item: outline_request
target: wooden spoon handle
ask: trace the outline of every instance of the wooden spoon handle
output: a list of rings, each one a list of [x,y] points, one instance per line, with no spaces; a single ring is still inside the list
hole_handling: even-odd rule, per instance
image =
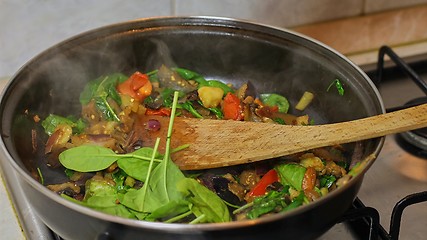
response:
[[[325,130],[322,129],[322,133],[326,139],[325,140],[329,145],[346,143],[379,137],[391,134],[403,132],[421,128],[427,127],[427,104],[423,104],[418,106],[413,107],[402,110],[370,117],[351,121],[325,125]]]
[[[175,154],[176,163],[183,169],[201,169],[241,164],[287,155],[320,147],[353,142],[421,128],[427,127],[427,103],[418,106],[394,112],[351,121],[332,124],[309,126],[297,126],[231,121],[182,119],[175,122],[177,131],[172,136],[173,141],[177,139],[183,139],[183,143],[190,143],[190,147]]]

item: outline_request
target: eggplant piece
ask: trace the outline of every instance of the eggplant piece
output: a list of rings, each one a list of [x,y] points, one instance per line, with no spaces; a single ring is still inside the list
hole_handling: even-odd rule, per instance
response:
[[[168,68],[164,65],[162,65],[159,69],[157,74],[160,84],[161,87],[165,88],[169,88],[173,89],[187,93],[195,90],[196,88],[195,86],[191,85],[188,81],[184,79],[177,73]]]
[[[231,192],[229,188],[229,183],[230,185],[231,181],[224,177],[220,176],[210,173],[205,173],[199,177],[199,179],[204,186],[205,186],[216,193],[220,198],[229,203],[235,205],[242,205],[243,203],[238,196]]]
[[[151,101],[144,101],[144,105],[149,108],[152,109],[156,110],[160,109],[161,106],[162,108],[164,101],[163,96],[156,91],[153,91],[153,92],[150,96]]]
[[[229,184],[232,182],[227,179],[223,177],[217,176],[212,179],[213,183],[214,190],[219,197],[225,201],[234,205],[242,205],[242,201],[240,200],[238,196],[231,192],[229,188]]]

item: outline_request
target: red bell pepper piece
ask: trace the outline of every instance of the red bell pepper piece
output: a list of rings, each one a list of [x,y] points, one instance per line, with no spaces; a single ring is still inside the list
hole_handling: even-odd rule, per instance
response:
[[[260,180],[251,190],[248,195],[249,197],[256,196],[261,196],[265,194],[268,186],[275,182],[279,182],[279,178],[277,172],[273,169],[272,169],[268,171]]]
[[[117,86],[117,90],[122,94],[125,94],[130,96],[136,100],[140,102],[141,102],[147,97],[151,94],[152,89],[152,85],[149,79],[148,75],[141,73],[137,71],[129,77],[126,81],[122,83]]]
[[[223,109],[224,119],[241,120],[243,119],[243,111],[239,98],[235,95],[230,92],[228,92],[224,98],[223,107]]]
[[[155,110],[147,108],[145,114],[145,115],[149,115],[164,116],[170,116],[171,114],[171,109],[169,108],[161,108],[157,110]]]
[[[304,177],[302,183],[302,189],[305,191],[310,191],[314,189],[316,182],[316,178],[317,174],[315,169],[312,167],[308,167],[304,175]]]

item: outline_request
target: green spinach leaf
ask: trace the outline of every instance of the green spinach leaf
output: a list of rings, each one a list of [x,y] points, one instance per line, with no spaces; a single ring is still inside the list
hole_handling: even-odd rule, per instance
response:
[[[171,201],[179,201],[183,199],[182,194],[177,189],[176,184],[185,177],[179,168],[174,164],[170,158],[170,144],[174,119],[179,92],[175,92],[170,121],[169,124],[166,142],[165,154],[163,160],[152,171],[149,171],[149,181],[145,183],[141,189],[137,190],[130,190],[123,196],[122,203],[127,206],[137,211],[144,212],[153,212],[157,209],[167,204]]]
[[[148,161],[140,161],[142,160],[138,158],[128,157],[124,157],[117,160],[117,165],[118,163],[119,168],[126,172],[128,175],[140,181],[144,182],[146,179],[150,162]],[[153,154],[153,148],[143,147],[131,153],[134,155],[142,157],[150,158]],[[158,153],[155,154],[155,159],[161,158],[161,155]],[[155,162],[155,166],[159,163]]]
[[[284,185],[289,185],[300,192],[302,189],[302,183],[306,170],[307,169],[302,166],[298,164],[289,163],[285,164],[281,164],[275,167],[280,179],[280,182]]]
[[[190,203],[185,200],[181,199],[179,200],[173,200],[162,206],[153,211],[151,214],[146,217],[146,220],[151,221],[159,220],[164,221],[181,214],[189,211],[190,207]]]
[[[196,217],[204,216],[201,222],[227,222],[231,220],[231,218],[227,207],[220,197],[210,190],[202,185],[194,179],[188,178],[183,178],[178,184],[178,189],[185,195],[189,202],[193,204],[192,208],[190,209]]]
[[[99,211],[112,215],[121,217],[126,218],[132,219],[136,219],[136,218],[135,214],[124,206],[120,204],[116,204],[115,206],[111,207],[90,207],[92,208]]]
[[[128,79],[128,76],[120,73],[116,73],[106,76],[102,76],[94,80],[88,82],[81,93],[79,99],[81,104],[84,105],[88,104],[98,93],[99,95],[100,86],[106,90],[107,94],[111,95],[111,97],[119,104],[122,102],[115,88],[118,83],[122,83]]]
[[[83,145],[68,149],[59,155],[59,161],[65,168],[81,172],[93,172],[103,170],[108,167],[117,160],[120,156],[115,153],[111,149],[95,145]]]
[[[180,200],[183,198],[181,193],[176,189],[176,184],[185,177],[176,165],[170,160],[165,160],[161,163],[153,170],[152,177],[149,184],[148,194],[150,197],[146,202],[151,206],[150,213],[172,200]]]
[[[84,129],[86,126],[86,124],[83,119],[79,119],[75,120],[71,117],[64,117],[53,114],[49,114],[49,116],[44,119],[41,124],[45,130],[46,134],[51,135],[52,135],[58,126],[59,125],[63,124],[71,126],[73,130],[73,133],[81,133]]]
[[[100,146],[94,145],[82,145],[77,147],[71,148],[64,151],[59,155],[59,160],[62,165],[66,168],[77,171],[82,172],[91,172],[103,170],[110,166],[111,164],[120,159],[125,158],[136,158],[140,160],[150,161],[151,158],[145,156],[132,153],[122,154],[117,154],[112,150],[108,148]],[[156,159],[153,161],[161,161]]]
[[[103,76],[87,83],[84,89],[80,95],[80,101],[82,105],[86,105],[93,99],[98,109],[104,116],[107,120],[111,120],[120,121],[120,120],[108,101],[108,98],[110,98],[120,105],[121,103],[121,99],[116,89],[116,85],[120,82],[124,81],[129,77],[119,73]]]

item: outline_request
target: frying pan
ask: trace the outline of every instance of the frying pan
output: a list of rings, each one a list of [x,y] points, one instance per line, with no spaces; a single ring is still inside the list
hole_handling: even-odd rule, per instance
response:
[[[63,169],[47,167],[42,151],[46,138],[40,126],[34,119],[35,114],[43,119],[50,113],[61,115],[80,114],[81,108],[78,97],[86,82],[106,74],[121,72],[129,75],[136,70],[147,72],[157,68],[162,64],[194,70],[209,79],[215,79],[232,83],[237,87],[247,81],[254,94],[273,92],[287,96],[293,107],[305,90],[315,93],[315,99],[305,111],[317,124],[338,122],[380,114],[385,111],[379,94],[371,80],[356,66],[339,53],[321,43],[291,31],[234,19],[210,17],[167,17],[143,19],[112,25],[86,32],[53,46],[31,60],[14,75],[4,91],[0,106],[1,132],[1,160],[11,164],[31,205],[45,224],[64,239],[271,239],[279,238],[302,239],[316,238],[333,226],[335,222],[351,205],[362,183],[364,174],[374,161],[367,161],[360,173],[346,184],[317,201],[285,213],[280,213],[254,220],[227,223],[190,225],[137,221],[104,214],[67,201],[48,189],[40,183],[37,168],[43,173],[45,185],[65,179]],[[372,154],[377,156],[383,144],[383,137],[346,145],[349,152],[348,162],[352,165]],[[328,90],[328,86],[337,78],[343,85],[346,92],[342,95],[332,88]]]

